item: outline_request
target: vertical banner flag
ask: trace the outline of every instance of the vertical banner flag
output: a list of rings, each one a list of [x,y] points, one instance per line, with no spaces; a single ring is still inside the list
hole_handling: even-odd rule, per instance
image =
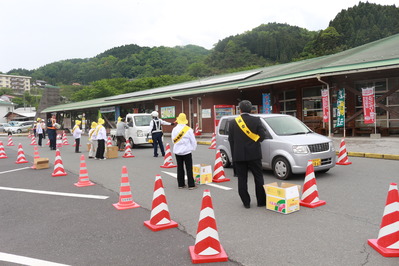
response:
[[[84,114],[83,112],[82,117],[82,131],[85,132],[86,124],[85,112]]]
[[[323,118],[323,122],[328,122],[329,120],[329,91],[326,89],[322,90],[321,91],[322,96],[322,100]]]
[[[339,89],[337,93],[337,114],[336,127],[344,127],[345,121],[345,89]]]
[[[371,124],[375,123],[375,111],[374,92],[374,87],[369,87],[371,88],[362,88],[362,98],[363,104],[364,120],[364,124]]]
[[[270,97],[270,93],[262,93],[262,102],[263,106],[262,106],[263,108],[262,113],[266,114],[270,114],[271,112]]]

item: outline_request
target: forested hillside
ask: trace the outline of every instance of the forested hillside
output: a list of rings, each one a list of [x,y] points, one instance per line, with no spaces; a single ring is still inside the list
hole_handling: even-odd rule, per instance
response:
[[[33,80],[44,80],[54,85],[58,85],[64,88],[63,92],[66,99],[75,101],[111,95],[162,86],[194,79],[200,77],[260,67],[299,60],[335,53],[395,34],[399,33],[399,9],[395,6],[384,6],[375,4],[359,2],[356,6],[339,12],[326,29],[317,32],[291,25],[274,23],[264,24],[244,33],[233,36],[229,36],[218,42],[213,49],[209,50],[199,46],[192,45],[173,47],[143,47],[133,44],[112,48],[92,58],[66,60],[52,63],[34,70],[18,69],[11,70],[6,74],[13,74],[31,76]],[[71,83],[79,83],[83,86],[71,87]]]

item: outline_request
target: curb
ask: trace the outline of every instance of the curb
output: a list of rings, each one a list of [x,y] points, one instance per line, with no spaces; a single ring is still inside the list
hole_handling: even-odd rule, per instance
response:
[[[356,152],[348,152],[347,155],[353,157],[361,157],[379,159],[384,159],[395,160],[399,160],[399,155],[385,154],[370,153]],[[340,153],[336,152],[337,155]]]

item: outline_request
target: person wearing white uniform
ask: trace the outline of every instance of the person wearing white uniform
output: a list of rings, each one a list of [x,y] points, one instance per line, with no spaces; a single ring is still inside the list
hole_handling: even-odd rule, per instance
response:
[[[171,137],[174,144],[173,148],[173,152],[175,155],[177,163],[177,177],[178,185],[179,189],[186,187],[185,182],[185,174],[184,165],[187,173],[188,186],[190,190],[194,189],[196,188],[193,176],[193,171],[192,152],[196,150],[197,144],[193,130],[187,124],[188,122],[185,113],[180,113],[176,120],[177,126],[172,130]]]
[[[43,126],[44,128],[44,123],[43,123],[41,118],[37,118],[36,133],[39,139],[38,142],[38,146],[42,147],[42,140],[44,135],[43,134],[44,130]]]
[[[76,119],[74,128],[72,130],[73,136],[75,140],[75,153],[82,153],[79,150],[80,144],[80,140],[82,131],[79,126],[80,126],[81,122],[80,120],[77,120]]]
[[[97,124],[95,135],[96,133],[96,139],[98,143],[97,151],[96,154],[95,159],[104,160],[106,160],[105,156],[104,158],[105,146],[105,142],[107,138],[106,133],[105,127],[103,125],[105,121],[101,118],[99,118],[98,121],[98,126]]]
[[[93,159],[97,149],[97,142],[96,137],[95,130],[97,126],[97,124],[96,122],[92,122],[91,124],[91,128],[88,133],[89,137],[88,141],[90,145],[89,156],[90,160],[92,157]]]

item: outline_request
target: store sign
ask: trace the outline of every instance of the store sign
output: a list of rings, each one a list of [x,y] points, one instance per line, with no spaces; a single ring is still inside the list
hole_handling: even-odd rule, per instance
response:
[[[363,104],[364,120],[364,124],[371,124],[375,123],[375,112],[374,87],[370,87],[372,88],[362,88],[362,98]]]
[[[322,100],[323,118],[323,122],[328,122],[329,120],[329,91],[326,89],[322,90],[321,91],[322,96]]]
[[[337,112],[336,127],[344,127],[345,121],[345,89],[339,89],[337,95]]]
[[[115,112],[115,108],[114,106],[112,107],[106,107],[100,108],[100,112],[102,113],[106,113]]]

